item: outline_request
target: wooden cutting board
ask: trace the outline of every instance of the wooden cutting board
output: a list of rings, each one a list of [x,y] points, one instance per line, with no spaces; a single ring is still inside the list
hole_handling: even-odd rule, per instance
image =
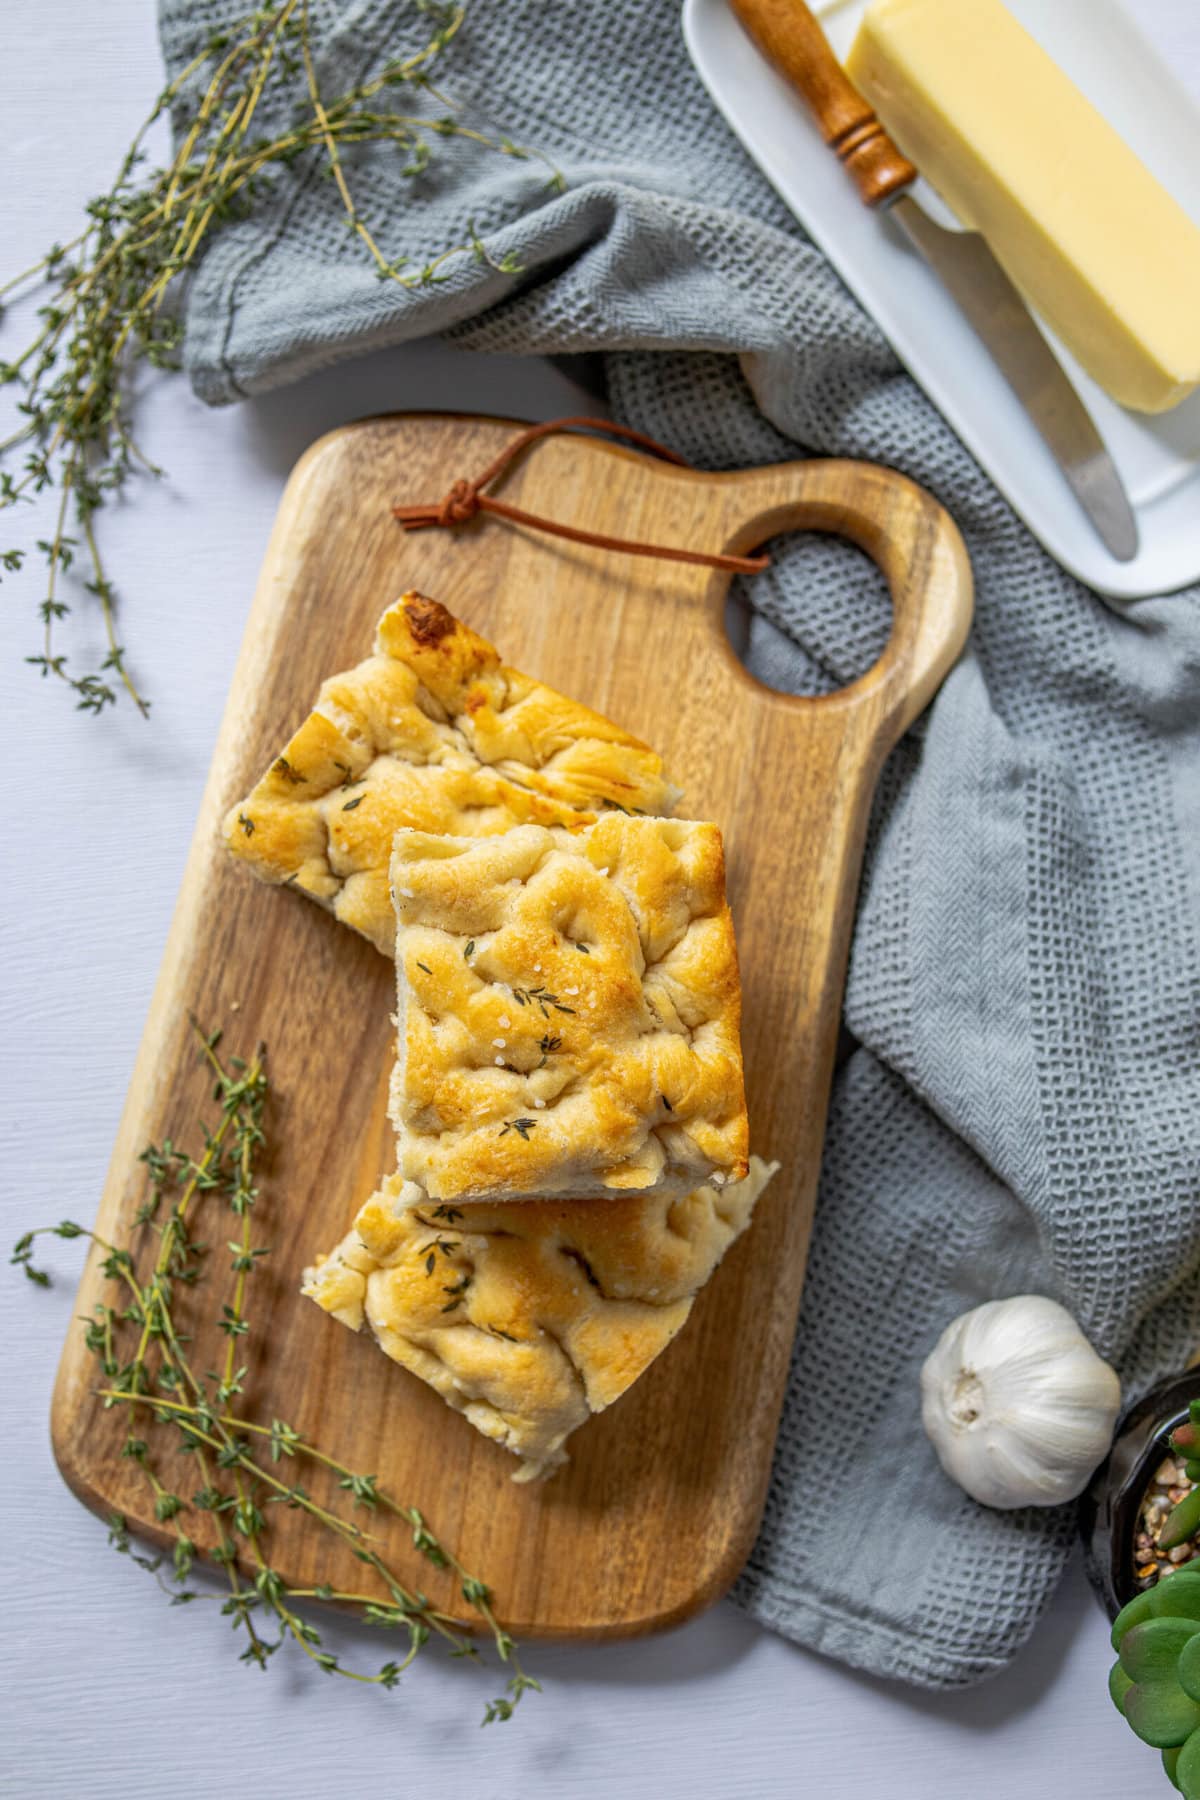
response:
[[[723,625],[728,575],[578,547],[495,520],[405,537],[389,514],[392,502],[433,499],[489,462],[515,429],[506,422],[434,414],[367,420],[324,437],[300,461],[286,489],[253,604],[169,940],[101,1204],[97,1231],[110,1237],[142,1195],[139,1150],[168,1136],[189,1144],[208,1089],[189,1040],[187,1013],[225,1027],[228,1050],[269,1044],[271,1154],[254,1223],[272,1250],[251,1284],[255,1360],[247,1405],[256,1418],[281,1417],[424,1513],[467,1566],[493,1584],[499,1614],[518,1635],[607,1637],[646,1632],[679,1622],[722,1594],[749,1553],[763,1506],[803,1279],[866,819],[880,764],[960,652],[971,617],[970,570],[957,528],[931,497],[899,475],[866,464],[809,461],[716,476],[685,471],[594,439],[560,436],[537,443],[503,483],[512,503],[611,534],[712,549],[746,550],[787,529],[843,533],[877,560],[892,590],[895,626],[881,661],[851,687],[817,699],[784,698],[753,681],[730,650]],[[322,678],[367,654],[378,614],[409,586],[439,598],[498,645],[504,658],[616,719],[657,746],[686,796],[681,810],[723,827],[743,976],[745,1062],[754,1148],[784,1165],[677,1340],[625,1397],[571,1440],[571,1465],[546,1484],[514,1485],[514,1463],[412,1377],[298,1295],[303,1266],[335,1242],[395,1156],[384,1106],[391,1053],[392,969],[374,950],[297,893],[261,886],[224,853],[217,826],[307,712]],[[124,1417],[94,1399],[95,1367],[74,1328],[64,1351],[53,1404],[52,1437],[61,1472],[83,1500],[159,1537],[137,1468],[119,1457]],[[271,1508],[271,1562],[294,1585],[362,1585],[297,1511]],[[388,1556],[442,1605],[455,1606],[454,1587],[414,1558],[405,1529],[376,1515]],[[215,1275],[195,1312],[194,1366],[216,1367],[225,1342],[211,1322],[223,1297]],[[87,1313],[108,1288],[93,1254],[75,1310]],[[203,1514],[186,1527],[203,1542]]]

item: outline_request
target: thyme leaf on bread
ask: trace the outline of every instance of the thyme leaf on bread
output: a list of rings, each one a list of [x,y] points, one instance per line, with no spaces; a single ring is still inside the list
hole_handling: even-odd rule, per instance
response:
[[[306,0],[268,0],[225,29],[198,34],[197,53],[159,93],[106,191],[86,204],[82,229],[0,286],[0,303],[42,295],[26,346],[0,365],[0,386],[15,402],[9,435],[0,437],[0,514],[56,489],[50,524],[34,549],[19,545],[0,550],[0,569],[15,575],[33,554],[45,563],[40,649],[26,661],[68,687],[80,709],[100,714],[123,690],[144,715],[148,710],[117,631],[117,594],[101,556],[95,515],[137,473],[162,476],[134,435],[135,370],[178,368],[183,329],[179,297],[219,228],[254,215],[288,170],[329,174],[351,239],[372,262],[378,280],[417,289],[446,279],[445,266],[456,258],[473,259],[510,274],[519,267],[511,256],[495,258],[470,222],[463,240],[418,265],[379,240],[354,198],[355,158],[364,146],[389,145],[400,153],[402,173],[416,178],[428,167],[446,138],[466,141],[496,155],[524,161],[541,154],[470,125],[431,76],[464,22],[464,7],[444,0],[416,0],[423,40],[400,54],[392,43],[371,72],[333,97],[321,91]],[[76,674],[58,643],[72,569],[100,608],[105,648],[97,668]],[[165,118],[174,128],[174,155],[160,167],[147,162],[146,137]],[[550,168],[551,187],[562,188],[562,177]]]
[[[452,1313],[462,1305],[464,1295],[471,1285],[473,1280],[473,1275],[469,1271],[464,1274],[454,1283],[443,1285],[442,1291],[451,1297],[448,1303],[443,1305],[440,1310],[444,1314]]]
[[[390,1689],[432,1638],[440,1637],[455,1657],[479,1655],[459,1621],[406,1583],[352,1514],[357,1507],[403,1519],[419,1556],[456,1576],[462,1598],[490,1635],[498,1659],[511,1671],[504,1694],[487,1704],[483,1722],[508,1719],[523,1693],[539,1684],[522,1669],[513,1640],[495,1618],[489,1588],[463,1566],[418,1510],[381,1489],[377,1475],[350,1469],[292,1424],[274,1417],[269,1425],[230,1405],[252,1383],[244,1356],[252,1333],[246,1306],[250,1282],[268,1248],[252,1242],[251,1223],[259,1196],[258,1171],[266,1145],[267,1074],[263,1048],[248,1061],[221,1057],[219,1031],[207,1035],[192,1025],[218,1113],[214,1123],[201,1124],[203,1151],[194,1156],[168,1140],[141,1153],[151,1193],[129,1219],[127,1242],[112,1243],[70,1220],[23,1234],[10,1259],[37,1285],[49,1286],[50,1276],[31,1261],[37,1237],[88,1238],[102,1255],[101,1269],[118,1291],[81,1323],[98,1372],[97,1396],[106,1408],[125,1408],[126,1426],[121,1455],[135,1465],[147,1486],[150,1511],[171,1541],[168,1554],[147,1555],[136,1549],[125,1517],[109,1515],[109,1543],[155,1576],[175,1604],[222,1597],[186,1585],[202,1554],[223,1569],[228,1590],[220,1607],[246,1641],[240,1660],[262,1667],[288,1642],[325,1672]],[[270,1563],[272,1503],[301,1511],[310,1526],[351,1551],[375,1583],[375,1590],[290,1586]],[[220,1325],[229,1338],[222,1368],[201,1373],[191,1362],[192,1316],[216,1262],[191,1235],[197,1215],[224,1204],[241,1227],[230,1242],[232,1293],[220,1306]],[[368,1672],[341,1666],[301,1607],[313,1598],[342,1603],[365,1621],[407,1634],[406,1653]],[[190,1499],[174,1491],[167,1472],[182,1450],[191,1457],[197,1486]],[[330,1492],[316,1496],[279,1466],[301,1465],[327,1483]],[[471,1278],[467,1275],[444,1289],[458,1305]],[[195,1294],[184,1316],[181,1297]],[[437,1240],[446,1255],[457,1246]]]
[[[560,1001],[557,995],[542,986],[530,988],[514,987],[511,990],[518,1005],[533,1005],[539,1008],[544,1019],[549,1019],[549,1008],[575,1017],[575,1010]]]

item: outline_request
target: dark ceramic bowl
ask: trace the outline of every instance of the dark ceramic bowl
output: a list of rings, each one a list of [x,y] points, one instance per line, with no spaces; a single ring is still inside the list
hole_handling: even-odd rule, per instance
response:
[[[1098,1469],[1080,1503],[1079,1521],[1088,1578],[1111,1619],[1137,1593],[1132,1553],[1140,1502],[1157,1465],[1170,1452],[1169,1434],[1189,1417],[1189,1402],[1200,1397],[1200,1367],[1157,1385],[1120,1418],[1108,1460]]]

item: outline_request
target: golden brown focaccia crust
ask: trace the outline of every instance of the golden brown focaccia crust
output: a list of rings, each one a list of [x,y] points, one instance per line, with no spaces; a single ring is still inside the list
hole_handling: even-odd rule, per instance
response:
[[[685,1194],[702,1183],[737,1180],[746,1174],[748,1133],[739,1032],[740,992],[733,928],[725,896],[722,836],[712,824],[611,814],[574,833],[528,824],[487,840],[398,832],[390,872],[398,922],[398,1055],[390,1094],[402,1175],[435,1201],[600,1198],[623,1192]]]
[[[661,759],[637,739],[595,712],[502,663],[496,650],[437,602],[409,592],[380,619],[373,657],[323,683],[315,708],[247,798],[230,809],[223,828],[228,848],[266,882],[294,884],[391,956],[396,925],[387,887],[387,869],[394,832],[402,826],[474,837],[498,833],[526,821],[575,828],[588,823],[606,806],[656,814],[672,812],[679,793],[664,776]]]
[[[703,1187],[686,1196],[446,1207],[412,1202],[413,1189],[397,1173],[362,1208],[345,1240],[306,1274],[303,1292],[354,1331],[366,1321],[386,1354],[429,1384],[480,1431],[523,1459],[516,1480],[547,1474],[566,1460],[563,1444],[570,1431],[620,1397],[675,1336],[726,1249],[748,1224],[755,1201],[778,1166],[755,1157],[745,1179],[719,1188]]]

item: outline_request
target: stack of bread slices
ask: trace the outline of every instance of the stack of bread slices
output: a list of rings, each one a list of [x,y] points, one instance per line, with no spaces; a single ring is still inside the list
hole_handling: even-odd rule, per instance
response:
[[[352,1330],[368,1328],[385,1353],[431,1386],[479,1430],[521,1458],[517,1479],[547,1475],[564,1461],[568,1434],[619,1397],[675,1336],[727,1246],[743,1231],[773,1169],[749,1155],[740,1038],[740,984],[718,827],[673,816],[680,797],[654,751],[606,718],[502,663],[497,650],[435,601],[409,592],[381,618],[373,656],[323,684],[314,709],[248,797],[228,812],[227,846],[264,881],[298,887],[396,961],[397,1047],[389,1104],[397,1139],[397,1167],[359,1208],[341,1241],[308,1269],[303,1292]]]

